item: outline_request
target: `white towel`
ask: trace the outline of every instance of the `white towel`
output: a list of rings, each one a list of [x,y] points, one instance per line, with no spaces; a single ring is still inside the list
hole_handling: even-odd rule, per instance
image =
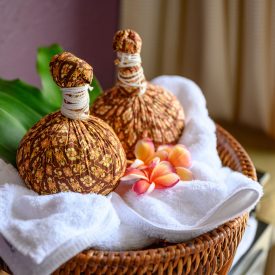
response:
[[[155,190],[150,195],[138,196],[130,190],[130,186],[121,184],[117,191],[106,197],[93,194],[62,193],[48,196],[39,196],[24,187],[15,169],[1,161],[0,166],[0,232],[2,236],[0,240],[0,255],[6,262],[15,274],[26,275],[38,274],[40,275],[49,274],[77,253],[88,247],[117,250],[136,249],[149,245],[159,238],[174,242],[179,242],[192,238],[210,230],[254,207],[262,195],[262,189],[259,184],[238,173],[234,172],[227,168],[222,168],[216,149],[215,125],[208,115],[205,100],[198,86],[193,82],[185,78],[176,76],[162,76],[152,81],[165,87],[176,95],[184,107],[186,118],[186,127],[180,141],[188,147],[191,153],[193,161],[191,169],[196,180],[189,182],[181,182],[172,188],[164,190]]]

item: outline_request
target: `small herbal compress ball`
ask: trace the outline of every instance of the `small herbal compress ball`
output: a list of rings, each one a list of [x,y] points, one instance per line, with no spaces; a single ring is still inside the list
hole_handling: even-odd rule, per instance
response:
[[[110,126],[98,118],[89,115],[89,102],[88,85],[92,80],[93,72],[92,68],[89,64],[73,55],[67,52],[54,56],[50,64],[52,75],[57,85],[63,88],[63,103],[61,111],[49,114],[43,118],[29,130],[20,143],[17,153],[17,164],[20,175],[29,188],[40,194],[50,194],[59,192],[70,191],[84,193],[96,193],[106,195],[115,189],[126,168],[126,157],[122,146],[118,138]]]
[[[146,81],[141,64],[140,54],[142,42],[140,36],[133,30],[126,29],[118,31],[115,35],[113,41],[113,48],[117,53],[118,58],[114,61],[118,68],[117,81],[114,87],[104,92],[95,102],[92,109],[92,114],[102,119],[112,127],[118,136],[125,150],[128,159],[134,159],[134,150],[136,142],[143,138],[151,138],[156,146],[164,144],[176,144],[181,135],[185,124],[185,118],[183,109],[179,101],[168,91],[162,87],[154,85]]]

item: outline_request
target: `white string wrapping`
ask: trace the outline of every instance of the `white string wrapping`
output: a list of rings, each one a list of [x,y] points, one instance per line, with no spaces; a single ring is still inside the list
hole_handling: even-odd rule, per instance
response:
[[[85,85],[85,86],[78,87],[62,88],[61,89],[63,93],[63,101],[61,109],[61,113],[65,116],[71,119],[81,119],[79,120],[87,119],[89,116],[89,95],[88,90],[92,90],[94,88],[89,85]]]
[[[142,95],[146,92],[147,84],[144,78],[144,74],[143,69],[141,65],[141,59],[140,54],[136,53],[137,54],[130,54],[121,52],[117,52],[118,59],[116,65],[120,68],[133,67],[137,66],[138,68],[136,72],[132,72],[131,74],[127,74],[127,76],[123,75],[121,70],[118,71],[118,75],[117,77],[120,83],[118,84],[124,87],[128,87],[139,88],[140,92],[140,95]]]

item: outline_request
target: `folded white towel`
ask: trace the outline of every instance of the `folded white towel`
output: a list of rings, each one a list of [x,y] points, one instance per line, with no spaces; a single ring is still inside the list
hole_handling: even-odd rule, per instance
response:
[[[77,253],[88,247],[117,250],[135,249],[145,247],[160,238],[173,242],[177,242],[189,239],[208,231],[254,207],[262,195],[262,190],[259,184],[238,173],[234,172],[227,168],[222,168],[216,149],[215,125],[208,115],[205,100],[198,86],[188,79],[175,76],[162,76],[153,81],[165,87],[174,92],[184,107],[186,118],[186,127],[180,141],[188,147],[191,152],[193,161],[191,169],[196,180],[189,182],[181,182],[172,188],[164,190],[156,190],[149,195],[139,196],[132,192],[127,185],[123,185],[115,192],[106,197],[93,194],[62,193],[48,196],[39,196],[24,187],[15,169],[0,160],[0,232],[2,236],[0,240],[0,255],[7,263],[15,274],[25,275],[40,274],[48,274]],[[130,190],[125,193],[119,192],[124,188]]]

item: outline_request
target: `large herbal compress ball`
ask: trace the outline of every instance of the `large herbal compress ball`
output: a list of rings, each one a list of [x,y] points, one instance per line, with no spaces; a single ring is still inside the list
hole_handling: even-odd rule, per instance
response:
[[[100,119],[89,115],[89,102],[88,87],[84,84],[89,84],[92,79],[92,67],[87,63],[69,53],[63,53],[59,55],[54,56],[50,64],[53,78],[59,86],[63,87],[63,105],[61,111],[49,114],[43,118],[30,129],[21,141],[17,153],[17,164],[19,173],[29,188],[40,194],[48,194],[66,191],[71,191],[83,193],[96,193],[106,195],[115,189],[118,183],[120,178],[124,173],[126,165],[126,157],[122,145],[111,127]],[[75,105],[81,97],[83,99],[81,104]]]

